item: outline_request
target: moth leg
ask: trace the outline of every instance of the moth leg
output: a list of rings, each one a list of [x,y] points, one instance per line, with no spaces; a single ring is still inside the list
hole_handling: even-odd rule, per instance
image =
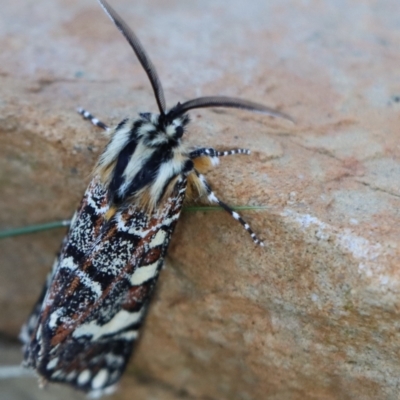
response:
[[[210,202],[216,203],[220,206],[232,216],[235,220],[239,221],[246,231],[249,233],[255,244],[262,246],[265,244],[258,238],[254,232],[242,217],[230,207],[226,204],[217,198],[217,197],[213,191],[203,175],[195,171],[197,175],[207,194],[207,197]]]
[[[214,158],[231,155],[240,154],[245,154],[247,155],[251,153],[250,150],[241,148],[228,150],[229,151],[218,151],[213,148],[200,148],[195,150],[194,150],[189,153],[189,158],[194,159],[200,157],[209,157]]]
[[[77,112],[82,115],[84,119],[88,120],[94,125],[104,130],[105,131],[109,131],[110,129],[106,124],[96,118],[89,112],[82,108],[77,108]]]

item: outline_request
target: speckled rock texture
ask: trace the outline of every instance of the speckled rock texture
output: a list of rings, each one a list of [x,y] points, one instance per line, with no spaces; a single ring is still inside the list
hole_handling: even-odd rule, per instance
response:
[[[217,194],[228,204],[261,207],[241,213],[266,243],[266,248],[256,247],[241,226],[222,211],[184,213],[179,223],[139,347],[114,399],[290,400],[305,399],[399,399],[400,380],[400,143],[400,27],[397,0],[266,1],[178,0],[112,0],[112,5],[121,13],[143,42],[160,74],[169,106],[197,96],[214,94],[238,96],[263,103],[294,116],[296,125],[259,115],[233,110],[194,110],[187,143],[221,148],[248,147],[253,155],[226,158],[208,176]],[[0,18],[0,228],[5,229],[70,217],[84,190],[97,157],[106,140],[74,111],[81,105],[109,124],[142,111],[157,111],[151,88],[133,52],[94,0],[16,0],[3,3]],[[15,338],[39,291],[65,231],[64,229],[0,240],[0,332],[4,337]],[[9,381],[6,392],[9,399],[25,398]]]

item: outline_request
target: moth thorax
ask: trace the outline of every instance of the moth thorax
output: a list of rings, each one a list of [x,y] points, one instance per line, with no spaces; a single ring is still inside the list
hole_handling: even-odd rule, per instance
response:
[[[140,114],[140,118],[136,120],[127,120],[120,123],[115,129],[114,135],[110,142],[109,149],[113,150],[114,155],[109,157],[112,161],[106,183],[108,187],[108,198],[111,205],[117,205],[133,199],[140,204],[144,198],[149,199],[142,202],[155,206],[168,191],[168,187],[172,184],[175,178],[193,168],[193,163],[188,158],[186,150],[181,141],[185,126],[189,120],[184,115],[170,120],[166,115],[147,114]]]

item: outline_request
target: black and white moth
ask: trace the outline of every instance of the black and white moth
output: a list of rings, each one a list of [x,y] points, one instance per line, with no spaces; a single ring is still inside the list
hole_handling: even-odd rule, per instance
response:
[[[257,103],[235,98],[219,96],[202,97],[181,103],[167,110],[161,83],[153,65],[135,34],[105,0],[98,1],[131,46],[149,78],[160,114],[142,113],[136,118],[123,119],[117,126],[110,128],[86,111],[78,109],[82,116],[104,130],[110,139],[94,170],[92,179],[74,216],[69,230],[40,297],[21,333],[24,344],[24,365],[34,369],[43,383],[50,381],[68,384],[95,397],[111,392],[123,373],[136,341],[175,226],[180,214],[184,199],[202,196],[221,206],[243,225],[256,244],[262,245],[247,223],[232,209],[217,198],[201,172],[218,161],[219,157],[234,154],[249,154],[249,150],[237,149],[221,152],[211,148],[188,149],[182,139],[189,121],[187,112],[195,108],[214,107],[230,107],[259,112],[276,117],[291,119],[286,115]]]

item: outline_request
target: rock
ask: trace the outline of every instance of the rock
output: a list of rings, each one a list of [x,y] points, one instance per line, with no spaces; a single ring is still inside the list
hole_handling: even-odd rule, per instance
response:
[[[398,399],[399,375],[399,327],[400,277],[398,271],[400,228],[400,150],[398,138],[400,104],[398,20],[394,0],[334,3],[261,1],[241,2],[164,2],[155,0],[138,4],[123,0],[112,3],[142,40],[160,74],[169,104],[208,94],[240,96],[272,106],[296,118],[296,124],[235,110],[194,110],[187,143],[221,148],[248,147],[253,155],[225,158],[208,176],[217,195],[229,204],[256,207],[241,214],[265,241],[266,248],[256,247],[242,227],[222,211],[184,212],[176,230],[140,344],[115,399],[264,399]],[[151,88],[132,51],[95,1],[63,2],[44,0],[38,6],[17,0],[3,6],[0,27],[0,75],[2,97],[0,103],[0,139],[1,229],[70,218],[88,182],[88,176],[106,140],[74,111],[77,106],[85,107],[109,124],[142,111],[157,111]],[[62,229],[1,240],[0,245],[0,333],[14,339],[36,298],[65,231]]]

